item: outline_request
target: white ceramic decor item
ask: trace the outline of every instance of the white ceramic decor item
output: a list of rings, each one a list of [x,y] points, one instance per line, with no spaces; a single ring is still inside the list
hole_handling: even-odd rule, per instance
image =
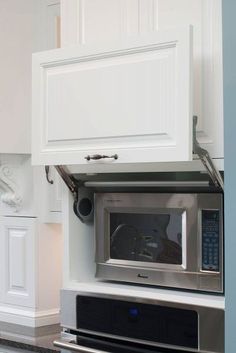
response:
[[[19,187],[17,183],[14,179],[13,170],[9,165],[4,164],[0,166],[0,186],[1,194],[0,198],[2,202],[6,203],[9,206],[15,209],[16,212],[20,210],[22,205],[22,198]]]

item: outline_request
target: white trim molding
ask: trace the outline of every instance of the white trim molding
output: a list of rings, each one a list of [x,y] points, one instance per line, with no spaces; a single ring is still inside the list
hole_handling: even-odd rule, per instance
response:
[[[60,323],[60,309],[58,308],[48,310],[36,311],[31,311],[27,308],[28,309],[23,309],[15,308],[7,306],[0,306],[0,322],[4,322],[19,325],[35,328],[43,326],[52,325]]]
[[[1,201],[5,203],[9,206],[15,209],[15,212],[19,212],[22,206],[22,201],[23,201],[18,184],[17,183],[14,179],[14,176],[13,169],[10,165],[6,164],[4,164],[0,166],[0,189],[4,192],[2,192],[0,197]]]

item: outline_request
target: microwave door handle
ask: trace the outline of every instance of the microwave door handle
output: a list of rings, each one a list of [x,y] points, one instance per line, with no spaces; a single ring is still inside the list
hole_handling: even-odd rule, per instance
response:
[[[68,350],[79,353],[111,353],[107,351],[103,351],[92,348],[87,347],[75,344],[73,341],[69,342],[61,340],[55,340],[53,343],[54,346],[63,349]]]

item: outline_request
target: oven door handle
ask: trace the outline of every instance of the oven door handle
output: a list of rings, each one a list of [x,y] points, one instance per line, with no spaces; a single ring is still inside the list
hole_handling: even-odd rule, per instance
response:
[[[55,340],[53,343],[55,347],[80,353],[111,353],[107,351],[104,351],[98,350],[96,349],[87,347],[79,345],[78,345],[72,341],[69,342],[61,340]]]

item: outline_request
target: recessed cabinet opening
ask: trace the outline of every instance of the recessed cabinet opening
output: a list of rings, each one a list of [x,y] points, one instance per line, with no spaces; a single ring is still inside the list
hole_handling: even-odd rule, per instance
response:
[[[82,186],[77,195],[78,200],[83,199],[85,193],[89,194],[94,213],[89,220],[83,219],[74,212],[72,193],[67,205],[69,214],[69,243],[68,280],[77,282],[106,283],[138,284],[160,288],[180,288],[190,290],[223,293],[223,241],[223,191],[214,185],[207,174],[196,173],[139,173],[102,175],[73,174],[73,180],[79,180]]]

